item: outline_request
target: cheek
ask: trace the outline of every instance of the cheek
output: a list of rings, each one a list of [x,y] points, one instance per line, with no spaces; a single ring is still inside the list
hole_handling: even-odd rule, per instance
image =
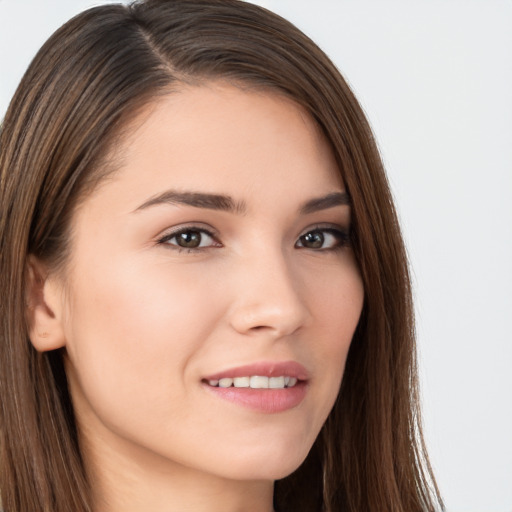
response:
[[[186,272],[173,272],[165,265],[142,265],[117,259],[115,265],[90,265],[79,272],[73,289],[71,313],[67,325],[67,345],[68,357],[80,386],[98,406],[107,409],[116,403],[147,404],[161,409],[183,392],[186,381],[183,377],[189,361],[199,350],[221,314],[213,306],[220,303],[204,293],[205,282],[195,283]]]
[[[343,375],[348,351],[363,308],[364,296],[363,284],[357,266],[353,263],[339,271],[327,273],[324,277],[318,276],[315,283],[314,289],[319,291],[312,296],[311,309],[314,313],[316,329],[312,329],[313,338],[310,342],[314,345],[311,355],[317,368],[321,368],[322,382],[320,395],[326,398],[322,402],[324,415],[328,414],[337,396]]]
[[[362,310],[364,298],[364,289],[362,279],[354,261],[348,258],[343,266],[326,268],[322,274],[317,273],[307,282],[311,297],[310,308],[317,324],[325,336],[327,350],[343,353],[347,351]]]

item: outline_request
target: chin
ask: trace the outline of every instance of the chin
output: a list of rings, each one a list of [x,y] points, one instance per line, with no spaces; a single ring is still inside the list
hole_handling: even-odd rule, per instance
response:
[[[231,470],[229,475],[226,475],[227,478],[234,480],[261,481],[276,481],[285,478],[293,473],[299,468],[303,461],[293,464],[277,464],[264,468],[249,468],[238,471]]]
[[[296,446],[285,450],[277,450],[270,452],[267,450],[262,450],[260,454],[248,454],[244,457],[238,456],[226,463],[229,474],[227,477],[237,480],[258,480],[273,481],[282,479],[288,476],[298,469],[307,457],[309,450],[299,450]]]

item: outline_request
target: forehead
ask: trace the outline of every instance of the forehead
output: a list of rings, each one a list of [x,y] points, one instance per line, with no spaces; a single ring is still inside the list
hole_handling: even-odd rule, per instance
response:
[[[317,124],[304,109],[288,98],[274,92],[243,89],[221,82],[198,86],[185,86],[179,90],[159,98],[146,107],[127,128],[126,134],[116,147],[114,159],[118,161],[118,171],[110,182],[136,201],[144,194],[149,196],[170,187],[179,190],[191,189],[232,195],[238,198],[251,200],[257,197],[287,193],[297,191],[302,195],[318,196],[335,189],[343,189],[342,181],[331,149]]]

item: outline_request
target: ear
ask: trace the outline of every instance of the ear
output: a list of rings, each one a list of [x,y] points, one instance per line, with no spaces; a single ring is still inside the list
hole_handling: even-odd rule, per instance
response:
[[[50,278],[46,266],[34,256],[30,254],[27,263],[26,308],[26,312],[29,328],[29,337],[35,349],[40,352],[48,351],[60,348],[66,344],[62,322],[63,298],[62,290],[55,278]]]

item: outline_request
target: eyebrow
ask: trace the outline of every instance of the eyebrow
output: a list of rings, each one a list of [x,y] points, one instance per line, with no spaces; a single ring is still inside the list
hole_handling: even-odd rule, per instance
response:
[[[345,192],[334,192],[322,197],[312,199],[303,204],[300,209],[300,214],[310,214],[319,211],[339,206],[349,205],[351,204],[349,195]]]
[[[226,195],[195,192],[181,192],[173,190],[168,190],[149,199],[133,211],[136,212],[158,205],[166,204],[177,205],[185,205],[199,208],[223,211],[241,214],[247,213],[247,204],[243,201],[236,201],[231,197]],[[339,206],[350,205],[350,198],[346,192],[335,192],[327,195],[309,200],[302,205],[299,209],[300,214],[305,215]]]
[[[246,205],[243,201],[237,202],[230,197],[225,195],[194,192],[181,192],[170,190],[151,198],[136,209],[135,212],[157,205],[165,204],[184,205],[200,208],[224,211],[242,214],[247,210]]]

